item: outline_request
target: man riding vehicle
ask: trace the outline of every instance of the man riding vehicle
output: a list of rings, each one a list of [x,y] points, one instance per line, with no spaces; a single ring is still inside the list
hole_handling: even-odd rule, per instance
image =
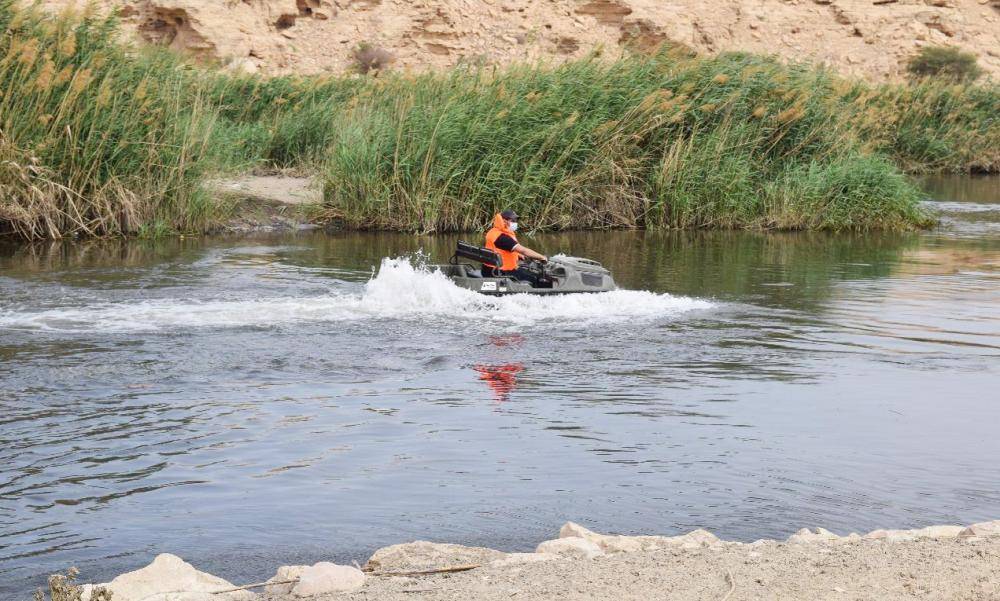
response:
[[[531,282],[536,285],[538,281],[538,274],[520,266],[518,262],[521,256],[545,262],[549,259],[545,256],[518,243],[515,233],[517,229],[518,216],[514,211],[507,209],[495,215],[492,228],[485,234],[485,244],[486,248],[495,252],[501,258],[501,266],[483,264],[482,273],[485,277],[510,276],[516,279]]]

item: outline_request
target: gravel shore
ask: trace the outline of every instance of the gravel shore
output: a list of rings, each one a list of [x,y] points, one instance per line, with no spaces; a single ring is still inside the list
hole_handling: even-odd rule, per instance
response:
[[[106,585],[116,601],[298,601],[302,599],[463,601],[558,600],[616,601],[662,599],[727,601],[748,600],[898,600],[902,599],[1000,601],[1000,520],[964,526],[934,526],[913,530],[878,530],[862,535],[839,536],[823,529],[801,530],[784,541],[762,540],[749,543],[723,541],[703,529],[676,536],[623,536],[598,534],[570,521],[560,529],[558,538],[540,543],[534,553],[508,553],[486,548],[420,541],[384,547],[374,553],[365,566],[343,566],[322,562],[309,566],[281,566],[268,582],[239,586],[201,571],[174,555],[161,554],[147,567],[119,576]],[[82,592],[82,601],[99,598],[90,584]]]
[[[346,600],[413,601],[602,600],[612,601],[665,599],[726,601],[786,599],[885,600],[899,599],[1000,601],[1000,536],[903,541],[861,540],[849,543],[796,544],[769,542],[760,545],[724,544],[693,550],[662,550],[601,556],[593,559],[557,560],[510,566],[489,566],[457,574],[414,577],[369,578],[363,589],[334,597]]]

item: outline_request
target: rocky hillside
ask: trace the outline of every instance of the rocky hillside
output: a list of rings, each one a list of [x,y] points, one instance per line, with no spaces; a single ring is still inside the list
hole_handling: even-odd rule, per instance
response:
[[[122,0],[121,13],[129,31],[145,42],[170,46],[203,57],[219,59],[235,68],[272,73],[341,73],[351,68],[358,45],[370,45],[380,57],[392,57],[392,68],[419,70],[472,62],[478,64],[502,64],[517,60],[560,59],[579,56],[597,48],[614,55],[629,46],[647,50],[667,38],[685,43],[701,52],[744,50],[827,63],[842,72],[879,79],[898,78],[905,60],[924,44],[949,44],[974,52],[987,72],[1000,77],[1000,0],[679,0]],[[50,0],[55,6],[70,0]]]

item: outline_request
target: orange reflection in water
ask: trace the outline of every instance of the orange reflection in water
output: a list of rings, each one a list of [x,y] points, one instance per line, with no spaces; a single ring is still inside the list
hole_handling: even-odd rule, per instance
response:
[[[517,375],[524,369],[522,363],[504,363],[506,364],[492,365],[478,364],[474,366],[474,370],[479,373],[479,379],[485,381],[492,390],[496,401],[501,402],[507,401],[511,392],[517,387]]]
[[[519,347],[525,341],[525,337],[520,334],[508,334],[506,335],[493,335],[489,336],[489,342],[494,346],[503,348],[504,347]]]

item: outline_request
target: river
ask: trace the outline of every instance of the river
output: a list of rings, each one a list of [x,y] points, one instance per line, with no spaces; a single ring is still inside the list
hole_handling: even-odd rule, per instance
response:
[[[939,230],[906,234],[694,232],[594,232],[523,236],[535,249],[595,258],[610,268],[622,290],[601,295],[491,300],[456,288],[418,265],[446,260],[457,237],[307,232],[246,238],[202,237],[154,241],[91,241],[0,246],[0,598],[23,599],[51,572],[77,565],[84,581],[99,581],[146,564],[159,551],[179,554],[202,569],[241,583],[267,579],[278,565],[329,560],[362,563],[376,547],[420,538],[527,551],[570,519],[602,532],[672,534],[703,527],[729,539],[783,538],[802,526],[823,526],[839,533],[1000,519],[1000,178],[928,179],[929,204],[943,215]]]

